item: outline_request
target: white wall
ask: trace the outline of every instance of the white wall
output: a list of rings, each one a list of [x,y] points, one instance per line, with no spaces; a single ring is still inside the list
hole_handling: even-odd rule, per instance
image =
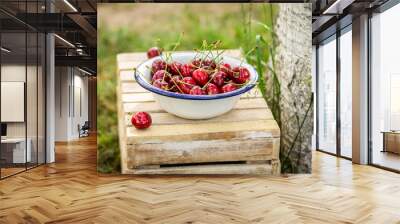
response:
[[[55,126],[56,130],[55,137],[55,141],[70,141],[79,138],[78,125],[83,125],[88,119],[88,78],[82,75],[85,75],[75,68],[69,67],[56,67],[56,76],[55,107]]]
[[[46,34],[46,75],[45,79],[46,83],[46,139],[47,146],[46,151],[46,163],[55,162],[55,88],[55,41],[53,33]],[[54,7],[50,3],[50,1],[46,1],[46,6],[50,12],[54,11]]]
[[[25,78],[26,74],[26,68],[29,75],[33,73],[36,74],[36,67],[32,66],[25,67],[25,65],[11,64],[5,64],[1,66],[1,81],[6,81],[4,82],[11,81],[26,82]],[[8,137],[25,137],[25,122],[7,122],[7,133]],[[28,104],[34,102],[34,106],[36,109],[36,89],[28,88],[27,99]],[[33,128],[36,130],[36,123],[37,115],[32,113],[27,113],[28,122],[34,121],[34,124],[29,123],[27,128]],[[36,80],[29,80],[29,84],[36,86]],[[8,108],[1,108],[2,110],[6,110]],[[29,134],[33,132],[28,131],[28,138]],[[32,92],[29,91],[32,90]]]
[[[68,95],[70,82],[69,69],[66,67],[56,67],[55,70],[55,141],[68,141],[68,132],[69,124],[68,126],[69,109],[69,105],[68,103],[69,97]]]
[[[6,122],[7,126],[7,137],[12,138],[24,138],[25,134],[29,140],[31,150],[32,160],[34,163],[38,157],[40,163],[44,163],[44,159],[45,141],[44,137],[45,133],[44,127],[45,123],[44,116],[44,94],[45,90],[43,89],[44,85],[44,75],[40,66],[38,67],[30,65],[27,66],[19,64],[3,64],[1,67],[1,82],[24,82],[26,85],[26,108],[25,105],[20,108],[20,112],[25,113],[26,111],[26,120],[21,122]],[[13,109],[9,107],[2,107],[1,110],[13,113],[13,111],[6,111]],[[24,90],[20,90],[20,94],[24,94]],[[7,97],[7,95],[2,95],[2,97]]]

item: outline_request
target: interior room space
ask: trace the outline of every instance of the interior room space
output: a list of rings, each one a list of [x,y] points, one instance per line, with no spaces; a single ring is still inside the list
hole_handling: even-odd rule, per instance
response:
[[[18,173],[45,163],[45,73],[45,35],[32,28],[28,28],[21,24],[16,23],[13,30],[8,30],[4,27],[1,33],[1,55],[0,59],[1,65],[1,75],[0,79],[1,85],[1,104],[0,108],[1,112],[1,121],[0,170],[2,178]],[[2,20],[9,19],[6,14],[0,12],[0,17]]]
[[[281,153],[282,136],[290,136],[279,126],[271,125],[275,120],[261,93],[244,95],[230,112],[214,118],[195,120],[180,118],[165,111],[153,98],[153,93],[146,92],[135,79],[136,67],[157,58],[147,58],[146,50],[156,36],[152,31],[145,39],[136,32],[110,29],[101,36],[101,6],[96,7],[97,2],[108,4],[119,0],[0,0],[0,224],[29,223],[133,223],[184,224],[313,223],[400,224],[400,96],[400,28],[400,0],[312,0],[312,5],[301,0],[297,7],[303,9],[301,20],[296,18],[301,13],[285,4],[280,10],[296,17],[279,17],[279,36],[287,37],[285,50],[276,55],[276,64],[287,65],[284,82],[276,90],[291,99],[287,107],[285,119],[300,123],[291,137],[303,140],[301,144],[286,140],[287,149],[299,155],[295,163],[309,157],[309,172],[282,172],[281,162],[289,158]],[[206,4],[186,3],[179,6],[155,3],[121,0],[124,4],[108,7],[109,18],[115,17],[132,29],[131,23],[139,24],[141,28],[167,29],[158,31],[175,42],[167,33],[181,34],[169,26],[155,25],[150,19],[140,20],[145,14],[158,21],[167,18],[190,29],[195,37],[191,42],[202,41],[199,30],[207,37],[219,34],[225,38],[243,35],[241,28],[250,16],[238,17],[244,4],[255,13],[256,5],[264,12],[263,3],[237,3],[230,13],[219,15],[227,3],[210,3]],[[257,29],[250,45],[253,53],[270,53],[263,74],[275,72],[270,67],[274,59],[269,45],[275,39],[263,39],[261,34],[271,31],[269,27],[252,21]],[[150,173],[160,168],[188,170],[199,164],[209,166],[214,173]],[[123,146],[118,135],[122,125],[111,126],[109,120],[119,119],[129,133],[129,140]],[[137,129],[132,119],[138,111],[150,114],[142,123],[149,125],[146,129]],[[243,166],[255,167],[255,173],[229,173],[225,167],[239,167]],[[216,21],[226,29],[230,29],[229,18],[234,18],[238,25],[231,36],[215,25]],[[255,149],[254,157],[265,156],[262,160],[243,160],[242,150],[249,151]],[[132,169],[145,168],[149,173],[122,173],[124,163]],[[306,92],[310,97],[306,108],[299,105],[299,92]],[[135,17],[125,4],[161,7],[145,9],[137,7]],[[129,146],[130,164],[120,156],[124,146]],[[299,75],[306,84],[295,93],[286,87],[300,84]],[[200,153],[200,161],[174,162],[175,158],[185,160]],[[292,105],[308,111],[298,116],[290,111]],[[202,22],[210,13],[218,15],[212,24]],[[236,60],[239,70],[243,62],[257,69],[250,59]],[[99,172],[100,162],[118,169]],[[114,94],[103,80],[108,80],[120,93]],[[245,41],[232,42],[238,53]],[[302,135],[305,124],[308,134],[314,133],[313,139]],[[152,160],[169,160],[173,162],[156,165]],[[114,29],[118,23],[103,18]],[[166,71],[174,63],[168,62],[161,71]],[[99,145],[108,150],[99,156]],[[132,42],[146,44],[139,50]],[[257,167],[271,167],[267,174]],[[222,161],[208,162],[209,157],[216,157]],[[108,108],[110,113],[99,113],[99,122],[97,112]],[[263,153],[264,149],[275,149],[268,154]],[[184,17],[176,17],[179,8]],[[195,57],[183,63],[187,65],[194,61]],[[278,172],[272,176],[272,164]],[[304,29],[296,21],[304,21]],[[301,44],[302,53],[295,52]],[[188,4],[196,6],[190,12]],[[314,105],[314,119],[310,116]],[[280,137],[268,142],[276,134]],[[115,144],[106,143],[114,138]],[[98,96],[97,92],[110,93]],[[123,60],[118,64],[118,54]],[[294,60],[283,60],[287,56]],[[272,158],[280,163],[272,163]],[[122,85],[126,91],[121,93]]]
[[[64,142],[78,139],[83,137],[87,137],[91,134],[95,135],[96,134],[93,127],[93,121],[89,123],[89,110],[93,110],[93,106],[91,106],[89,101],[93,99],[92,95],[96,93],[95,85],[89,84],[92,82],[96,82],[96,79],[80,68],[74,67],[55,67],[56,78],[55,81],[56,85],[55,100],[55,119],[55,142]]]
[[[54,142],[59,141],[66,141],[75,140],[96,133],[97,98],[96,93],[96,12],[95,1],[85,1],[73,5],[66,1],[50,1],[44,0],[38,1],[6,0],[0,2],[0,42],[1,52],[0,61],[1,103],[0,107],[1,133],[0,156],[0,180],[38,166],[55,161]]]
[[[397,23],[400,19],[400,5],[394,1],[377,1],[372,4],[359,2],[346,2],[338,1],[324,6],[324,1],[317,1],[314,11],[313,32],[314,74],[316,99],[316,121],[315,148],[319,151],[350,160],[356,163],[367,164],[400,173],[400,105],[398,97],[400,93],[400,68],[397,58],[397,54],[400,50],[398,42],[400,35],[399,29],[395,29]],[[341,12],[339,17],[329,15],[337,11]],[[353,127],[354,121],[358,125]],[[318,7],[325,9],[319,11]]]
[[[397,55],[400,50],[400,46],[398,42],[400,38],[400,33],[399,29],[395,29],[400,18],[400,5],[397,5],[382,13],[374,14],[371,20],[371,26],[372,40],[371,47],[372,55],[371,62],[372,70],[371,74],[372,78],[371,83],[371,119],[372,155],[371,162],[376,165],[396,170],[400,170],[400,73],[400,65],[397,59]]]

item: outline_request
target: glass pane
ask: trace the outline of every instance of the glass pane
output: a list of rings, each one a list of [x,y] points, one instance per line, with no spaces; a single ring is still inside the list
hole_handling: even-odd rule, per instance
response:
[[[314,102],[316,97],[315,95],[316,91],[316,64],[317,66],[316,57],[316,46],[314,45],[312,45],[312,91],[314,95]],[[314,109],[313,118],[313,124],[314,130],[313,128],[312,143],[312,150],[315,150],[316,148],[316,136],[317,112],[316,103],[314,103],[313,111]]]
[[[26,161],[30,161],[30,151],[26,151],[26,128],[25,111],[26,77],[26,35],[25,31],[2,32],[1,37],[1,46],[3,50],[1,50],[1,107],[0,105],[1,115],[2,132],[1,143],[1,168],[2,178],[25,170]]]
[[[318,114],[319,118],[318,129],[318,143],[319,149],[327,152],[336,153],[336,41],[335,39],[327,43],[319,46],[318,51]]]
[[[38,39],[39,37],[38,46],[38,101],[38,163],[41,164],[45,163],[45,56],[46,58],[45,49],[45,35],[40,33],[39,32]]]
[[[30,160],[27,164],[28,168],[37,166],[38,160],[38,141],[37,137],[38,129],[38,106],[37,108],[38,100],[38,58],[38,33],[34,30],[28,29],[27,32],[27,97],[26,101],[27,105],[26,109],[27,111],[27,142],[28,146],[26,150],[31,151],[30,156],[31,156]],[[26,13],[38,13],[38,5],[36,0],[31,2],[27,2],[27,6]],[[32,20],[38,19],[35,16]],[[36,23],[36,21],[32,21],[30,22]]]
[[[37,65],[38,61],[38,52],[37,45],[38,37],[36,32],[28,32],[27,34],[28,42],[27,40],[28,45],[27,58],[28,59],[27,66],[27,109],[27,141],[28,145],[27,149],[31,152],[30,155],[31,158],[28,161],[28,168],[33,167],[37,165],[37,160],[38,156],[37,151],[38,150],[37,143],[38,121],[37,118],[38,114],[37,101],[38,96],[37,91],[37,79],[38,69]]]
[[[351,30],[341,35],[340,40],[340,70],[341,68],[340,77],[340,109],[341,131],[341,155],[347,157],[352,158],[352,34]]]
[[[395,28],[400,20],[400,5],[397,5],[392,8],[380,14],[374,15],[372,22],[372,77],[371,83],[372,93],[371,111],[372,129],[372,163],[393,169],[400,170],[400,107],[399,103],[400,89],[400,64],[398,58],[398,53],[400,49],[399,41],[400,37],[400,30]]]

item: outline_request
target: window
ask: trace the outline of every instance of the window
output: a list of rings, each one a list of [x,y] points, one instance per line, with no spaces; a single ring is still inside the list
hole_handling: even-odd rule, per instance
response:
[[[397,5],[381,13],[373,15],[371,19],[371,74],[371,97],[370,101],[371,107],[370,115],[371,123],[371,137],[372,143],[371,162],[373,164],[396,170],[400,170],[400,72],[399,54],[400,50],[400,31],[397,24],[400,20],[400,5]]]
[[[340,145],[340,154],[345,157],[352,158],[352,38],[351,25],[344,30],[340,37]]]
[[[0,101],[0,121],[2,129],[2,137],[0,147],[0,179],[18,173],[45,163],[45,60],[46,56],[45,47],[45,34],[40,32],[34,28],[15,18],[11,15],[0,11],[0,17],[4,20],[0,25],[0,45],[1,49],[0,66],[0,90],[1,94]],[[41,13],[41,6],[45,3],[42,1],[19,1],[17,7],[10,7],[22,16],[25,13]],[[1,2],[0,7],[5,6],[15,6],[17,2]]]
[[[319,45],[318,50],[318,109],[318,149],[324,151],[332,153],[336,153],[336,75],[336,41],[335,36],[325,43]]]

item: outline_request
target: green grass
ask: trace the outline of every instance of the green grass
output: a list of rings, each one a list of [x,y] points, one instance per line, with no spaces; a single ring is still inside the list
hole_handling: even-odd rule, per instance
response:
[[[225,13],[222,8],[219,14],[199,14],[196,5],[186,5],[183,10],[174,16],[166,17],[154,22],[153,26],[148,29],[141,29],[140,32],[133,27],[117,28],[108,27],[100,21],[98,28],[98,107],[98,172],[118,172],[120,168],[120,161],[118,135],[117,120],[116,95],[116,54],[123,52],[142,52],[153,46],[157,45],[165,49],[172,49],[173,44],[178,40],[179,36],[183,33],[182,41],[176,50],[192,50],[200,47],[204,39],[209,43],[219,40],[222,42],[221,49],[242,49],[244,53],[250,52],[245,58],[255,66],[258,62],[259,68],[264,68],[270,54],[269,48],[264,46],[257,48],[257,34],[267,42],[271,42],[271,34],[265,31],[265,26],[256,23],[260,21],[267,26],[272,26],[271,19],[275,16],[270,16],[271,12],[266,4],[237,4],[237,10],[231,10]]]

